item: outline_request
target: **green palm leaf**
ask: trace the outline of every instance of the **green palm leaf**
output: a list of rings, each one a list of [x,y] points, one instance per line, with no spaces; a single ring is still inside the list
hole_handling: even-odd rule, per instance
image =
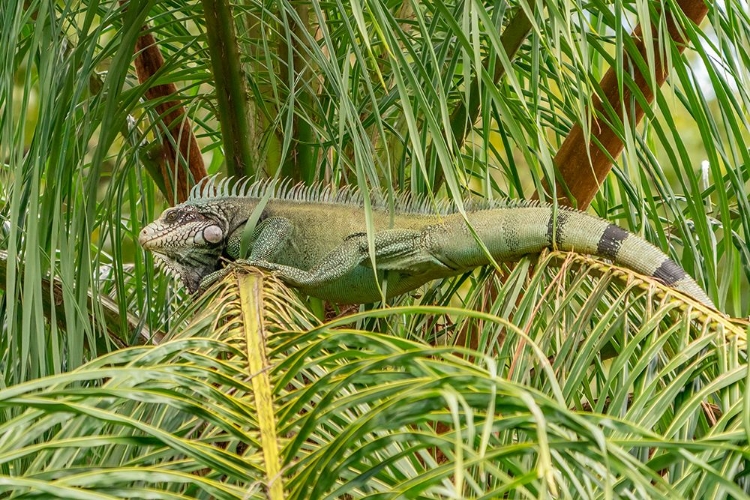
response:
[[[27,409],[0,427],[2,489],[12,496],[37,490],[56,495],[120,495],[128,490],[155,497],[234,498],[247,495],[276,498],[321,498],[348,495],[497,498],[548,495],[579,498],[628,492],[642,498],[669,496],[701,498],[715,494],[744,495],[733,477],[740,475],[745,452],[742,414],[746,368],[744,331],[722,317],[701,312],[688,321],[684,309],[696,306],[666,295],[658,307],[640,291],[663,293],[655,284],[617,283],[625,272],[581,259],[557,265],[558,254],[538,261],[532,274],[512,273],[497,291],[489,311],[499,311],[519,285],[525,297],[510,317],[442,306],[406,306],[341,316],[323,325],[278,283],[237,272],[200,301],[200,309],[181,331],[158,346],[130,348],[106,355],[68,374],[30,382],[0,391],[0,407]],[[410,340],[418,330],[424,336],[448,323],[453,327],[438,343]],[[459,332],[471,331],[478,339],[474,350],[451,345]],[[469,291],[467,301],[493,287],[490,283]],[[259,334],[267,341],[266,354],[251,338]],[[381,333],[357,326],[372,322],[384,328]],[[540,291],[556,295],[552,303]]]

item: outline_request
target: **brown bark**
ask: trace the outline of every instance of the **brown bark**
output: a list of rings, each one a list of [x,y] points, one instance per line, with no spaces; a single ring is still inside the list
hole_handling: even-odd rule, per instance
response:
[[[190,183],[187,173],[178,159],[182,156],[196,182],[207,175],[200,150],[191,128],[189,119],[180,101],[176,99],[164,100],[165,97],[177,96],[177,88],[173,83],[154,85],[146,90],[145,97],[150,100],[161,100],[155,107],[171,137],[161,136],[162,158],[159,164],[169,200],[172,205],[187,200]],[[139,83],[143,84],[164,65],[164,60],[152,34],[147,32],[149,26],[144,26],[135,48],[136,55],[135,66]],[[164,128],[155,127],[155,134],[164,133]],[[176,199],[174,199],[174,182],[176,182]],[[179,147],[179,152],[175,149],[175,145]]]
[[[620,95],[615,69],[610,68],[600,83],[603,94],[616,113],[616,117],[608,116],[598,96],[594,96],[593,121],[591,125],[590,142],[579,123],[574,126],[560,148],[554,160],[560,175],[557,186],[558,199],[561,204],[572,206],[572,201],[567,196],[568,190],[577,203],[577,208],[584,209],[589,205],[607,175],[624,148],[623,140],[608,126],[606,122],[619,119],[622,124],[625,110],[628,114],[628,122],[634,126],[640,122],[644,114],[644,109],[633,98],[633,91],[624,85]],[[632,68],[635,85],[647,100],[649,104],[653,102],[655,89],[651,88],[649,79],[640,72],[630,57],[624,54],[625,69]],[[707,14],[708,8],[703,0],[677,0],[677,3],[687,17],[697,25]],[[658,32],[653,28],[654,73],[657,86],[661,86],[667,78],[668,70],[659,49]],[[677,43],[680,54],[685,48],[687,40],[681,35],[681,31],[671,13],[666,12],[669,35]],[[631,35],[641,56],[646,60],[646,46],[642,36],[642,28],[639,24]],[[560,183],[559,179],[563,180],[568,189]],[[607,116],[609,120],[604,120],[599,116]]]
[[[171,205],[185,201],[189,195],[190,183],[187,173],[180,163],[180,158],[184,159],[195,182],[207,176],[200,149],[191,128],[189,119],[179,99],[164,100],[165,97],[177,96],[177,88],[173,83],[150,86],[144,93],[147,100],[161,100],[155,107],[165,127],[155,126],[154,130],[162,146],[161,156],[158,160],[162,181],[165,193]],[[142,33],[135,45],[135,68],[139,84],[143,84],[163,67],[164,59],[148,26],[144,25],[141,29]],[[127,9],[128,0],[120,0],[120,5]],[[170,133],[171,138],[164,135],[164,128]],[[176,144],[180,152],[175,148]]]

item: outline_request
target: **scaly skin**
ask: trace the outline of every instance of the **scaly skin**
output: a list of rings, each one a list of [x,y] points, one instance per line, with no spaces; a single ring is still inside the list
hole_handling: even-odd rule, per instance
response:
[[[166,268],[178,275],[191,292],[203,289],[227,272],[221,266],[222,259],[241,261],[278,274],[283,281],[309,295],[340,303],[367,303],[408,292],[429,281],[462,273],[490,263],[487,251],[496,262],[509,261],[550,248],[605,257],[642,274],[652,277],[710,307],[715,305],[690,276],[656,247],[617,226],[583,212],[524,202],[497,203],[466,212],[468,221],[448,207],[443,207],[443,214],[430,214],[423,205],[408,202],[392,216],[389,210],[381,207],[373,210],[375,273],[372,266],[364,212],[355,194],[336,197],[316,188],[288,190],[266,200],[263,196],[274,185],[257,184],[245,189],[230,191],[225,182],[216,186],[211,181],[195,189],[187,202],[165,211],[160,218],[143,229],[138,240],[144,248],[154,252]],[[251,237],[248,257],[240,256],[240,244],[246,223],[260,205],[259,219]]]

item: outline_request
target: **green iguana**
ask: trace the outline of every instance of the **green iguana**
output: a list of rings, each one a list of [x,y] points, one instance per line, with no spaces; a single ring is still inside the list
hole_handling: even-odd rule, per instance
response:
[[[451,203],[433,204],[404,197],[396,201],[393,214],[384,202],[376,203],[373,211],[375,274],[373,269],[361,194],[345,189],[336,194],[327,189],[262,182],[230,188],[227,180],[217,183],[211,179],[194,187],[188,201],[165,211],[160,218],[143,229],[139,237],[140,245],[154,253],[165,268],[178,276],[191,292],[203,289],[226,273],[222,261],[243,261],[262,269],[276,272],[283,281],[309,295],[339,303],[368,303],[408,292],[431,280],[456,275],[491,263],[487,251],[496,262],[509,261],[550,248],[602,256],[635,271],[656,279],[707,306],[715,308],[708,296],[684,270],[653,245],[613,224],[579,211],[527,201],[500,201],[466,206],[467,220]],[[247,220],[258,220],[250,236],[247,259],[239,253]]]

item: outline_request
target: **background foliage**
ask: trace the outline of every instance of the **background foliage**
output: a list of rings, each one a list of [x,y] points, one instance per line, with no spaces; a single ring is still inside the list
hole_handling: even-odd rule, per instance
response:
[[[503,276],[482,270],[395,300],[392,308],[339,309],[316,301],[299,302],[271,281],[262,295],[243,296],[235,275],[220,290],[192,304],[135,245],[138,231],[203,172],[278,177],[441,198],[500,197],[556,199],[555,158],[576,123],[590,139],[604,121],[625,148],[591,203],[590,210],[656,243],[695,276],[722,310],[734,317],[748,317],[750,272],[748,183],[748,11],[741,0],[712,4],[700,29],[684,17],[694,2],[455,1],[405,2],[277,2],[28,0],[0,2],[0,272],[0,496],[120,497],[143,496],[318,498],[373,495],[437,498],[653,496],[715,498],[745,496],[748,429],[744,324],[702,309],[624,271],[584,259],[568,260],[553,254],[507,267]],[[631,112],[646,99],[633,77],[639,69],[654,88],[660,60],[670,72],[641,125]],[[141,75],[135,52],[145,25],[156,41],[164,61]],[[617,90],[628,89],[633,96],[595,114],[602,76],[612,66]],[[248,315],[264,299],[267,356],[249,347]],[[675,13],[686,45],[666,36],[665,10]],[[629,32],[638,24],[656,28],[644,31],[645,53],[639,54]],[[203,161],[181,149],[189,134],[175,120],[194,133]],[[272,405],[256,403],[262,390],[271,390]],[[150,91],[174,83],[177,96]],[[186,112],[166,116],[181,104]]]

